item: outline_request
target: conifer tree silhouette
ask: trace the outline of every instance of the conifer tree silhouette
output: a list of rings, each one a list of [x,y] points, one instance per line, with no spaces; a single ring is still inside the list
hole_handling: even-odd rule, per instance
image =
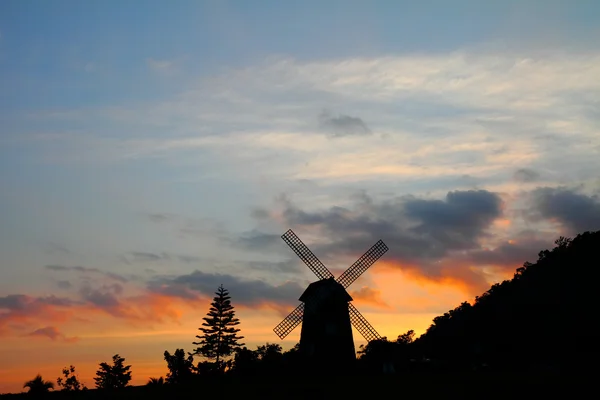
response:
[[[210,359],[215,359],[217,367],[221,371],[222,358],[230,355],[245,343],[238,342],[245,337],[236,335],[241,330],[235,327],[240,323],[238,318],[236,318],[234,308],[231,304],[229,293],[221,284],[217,291],[206,317],[203,318],[204,322],[199,329],[203,334],[195,336],[201,340],[192,343],[198,346],[192,354],[201,355]]]

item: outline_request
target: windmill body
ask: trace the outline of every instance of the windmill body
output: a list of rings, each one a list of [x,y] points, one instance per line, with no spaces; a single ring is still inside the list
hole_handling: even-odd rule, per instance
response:
[[[301,304],[295,309],[279,324],[274,329],[275,333],[283,340],[295,327],[302,323],[300,346],[300,352],[315,366],[321,365],[326,361],[329,365],[333,362],[339,366],[350,365],[349,361],[355,360],[355,351],[351,326],[355,327],[368,342],[382,338],[377,332],[351,303],[352,299],[345,289],[358,278],[388,250],[387,246],[380,240],[365,253],[341,275],[336,279],[326,267],[321,262],[295,234],[292,230],[288,230],[282,238],[316,275],[320,280],[310,284],[300,298]]]
[[[329,278],[311,283],[299,299],[305,304],[300,341],[300,351],[305,357],[310,358],[320,363],[336,360],[338,365],[342,365],[355,359],[355,351],[351,324],[348,309],[348,303],[353,300],[343,287],[332,278]]]

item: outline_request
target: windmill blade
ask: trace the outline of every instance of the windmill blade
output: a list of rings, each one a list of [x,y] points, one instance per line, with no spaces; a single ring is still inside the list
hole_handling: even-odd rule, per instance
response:
[[[311,270],[320,279],[334,278],[332,274],[325,266],[311,251],[296,235],[291,229],[284,233],[281,237],[288,245]]]
[[[345,289],[351,284],[382,256],[386,252],[388,251],[388,248],[382,240],[380,240],[368,250],[337,279],[337,282],[341,284]]]
[[[350,318],[352,324],[363,337],[369,342],[373,340],[378,340],[382,338],[373,327],[356,308],[352,303],[348,303],[348,306]]]
[[[304,312],[304,308],[305,304],[303,302],[286,317],[273,329],[276,334],[281,338],[279,339],[284,339],[292,330],[302,322]]]

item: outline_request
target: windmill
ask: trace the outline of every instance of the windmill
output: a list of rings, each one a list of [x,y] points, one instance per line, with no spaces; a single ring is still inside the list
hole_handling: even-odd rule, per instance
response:
[[[368,341],[382,338],[373,327],[351,303],[352,298],[345,290],[387,251],[388,247],[380,240],[366,252],[342,274],[336,279],[325,266],[297,236],[291,229],[284,233],[281,237],[319,279],[309,285],[299,299],[302,303],[297,307],[274,328],[274,331],[282,340],[296,327],[302,322],[300,345],[300,353],[316,361],[331,360],[348,361],[355,360],[355,351],[352,333],[351,324]]]

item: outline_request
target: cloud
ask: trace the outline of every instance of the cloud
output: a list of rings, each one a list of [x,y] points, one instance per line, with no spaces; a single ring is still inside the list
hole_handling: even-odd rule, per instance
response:
[[[45,306],[69,307],[78,303],[68,298],[54,296],[54,295],[42,297],[31,297],[26,295],[18,294],[16,295],[8,295],[0,298],[0,310],[2,309],[10,311],[25,312]]]
[[[364,303],[375,306],[381,308],[388,309],[391,307],[381,298],[381,291],[376,289],[371,288],[366,286],[364,286],[359,289],[354,291],[350,291],[349,293],[353,300],[359,303]]]
[[[600,229],[600,198],[596,195],[587,195],[565,187],[552,188],[548,187],[535,189],[531,194],[532,200],[532,208],[529,213],[534,220],[541,218],[557,220],[572,234],[581,233],[585,231],[595,231]]]
[[[480,290],[487,285],[484,274],[476,268],[451,262],[452,255],[458,253],[481,249],[481,239],[492,237],[489,231],[495,221],[503,216],[503,202],[498,194],[483,190],[449,191],[443,200],[418,198],[414,196],[402,196],[383,201],[376,201],[368,196],[358,196],[353,207],[332,207],[323,210],[305,211],[286,198],[282,198],[281,223],[290,226],[302,237],[302,232],[308,231],[322,240],[308,247],[326,263],[344,258],[351,263],[381,238],[390,248],[381,261],[386,265],[412,272],[421,277],[440,282],[453,279]],[[271,240],[254,242],[254,249],[261,251],[261,246],[271,246]],[[260,232],[254,232],[253,237],[261,237]]]
[[[280,244],[281,240],[281,234],[273,234],[261,232],[257,230],[250,230],[252,231],[245,232],[239,235],[233,242],[233,244],[242,247],[242,248],[252,250],[252,249],[262,251],[266,248],[272,247]]]
[[[134,295],[125,295],[123,287],[117,283],[100,285],[86,283],[79,290],[77,299],[53,296],[35,297],[23,294],[17,294],[0,297],[0,336],[15,334],[24,335],[23,330],[30,329],[40,325],[56,326],[58,324],[81,321],[82,315],[91,320],[96,316],[109,316],[137,326],[151,326],[156,323],[162,323],[166,321],[177,322],[181,315],[179,307],[190,307],[189,301],[183,302],[180,297],[170,296],[144,291],[140,294]],[[52,330],[41,330],[36,335],[52,334]],[[64,336],[63,340],[72,339]]]
[[[146,262],[160,261],[162,260],[169,259],[169,257],[166,253],[158,254],[146,252],[133,252],[129,254],[133,257],[133,261]]]
[[[298,258],[281,261],[245,261],[240,263],[249,268],[257,270],[261,270],[273,272],[278,272],[297,273],[302,269],[301,262]]]
[[[50,242],[48,242],[45,247],[45,251],[46,253],[54,255],[54,254],[67,255],[72,254],[72,252],[65,246],[56,243]]]
[[[269,214],[268,210],[267,210],[260,208],[253,208],[251,212],[251,216],[255,219],[259,220],[263,220],[268,219],[270,214]]]
[[[249,280],[226,274],[208,273],[197,270],[189,274],[172,277],[156,277],[150,281],[148,286],[151,291],[165,295],[187,299],[196,299],[200,297],[212,297],[216,289],[222,284],[230,293],[234,304],[246,306],[262,306],[266,305],[278,309],[295,304],[304,290],[298,283],[288,282],[278,285],[273,285],[262,280]]]
[[[513,179],[519,182],[533,182],[537,181],[540,177],[539,173],[531,169],[525,168],[521,168],[516,171],[513,175]]]
[[[178,217],[174,215],[166,213],[149,213],[145,215],[147,216],[147,218],[156,223],[160,223],[172,220]]]
[[[146,62],[149,68],[156,72],[164,74],[172,74],[179,71],[181,62],[184,60],[180,59],[176,60],[161,59],[147,58]]]
[[[366,135],[371,134],[371,130],[367,126],[361,118],[344,115],[333,116],[328,111],[323,111],[319,116],[319,122],[322,128],[326,129],[332,137],[355,136]]]
[[[209,178],[239,180],[263,176],[280,185],[290,180],[310,179],[322,185],[364,184],[395,180],[398,190],[413,193],[439,189],[439,180],[468,175],[477,180],[477,186],[495,190],[489,184],[500,185],[516,164],[566,180],[594,178],[598,163],[597,115],[593,112],[600,88],[597,77],[600,72],[600,54],[596,51],[548,54],[532,52],[488,52],[470,49],[451,52],[304,62],[289,58],[271,58],[262,63],[219,71],[214,75],[199,78],[185,90],[159,102],[97,109],[78,109],[42,115],[40,119],[99,122],[117,131],[125,124],[130,135],[117,137],[96,133],[90,136],[71,134],[57,141],[56,154],[47,154],[50,148],[46,144],[39,150],[57,162],[67,162],[76,156],[78,162],[120,163],[132,158],[151,158],[169,165],[196,165],[204,172],[196,180]],[[311,124],[317,111],[332,106],[344,110],[344,115],[326,115],[323,120],[332,134],[341,126],[361,126],[357,121],[376,121],[379,137],[355,135],[347,140],[330,140]],[[167,126],[171,135],[162,135]]]
[[[57,282],[57,286],[62,289],[69,289],[73,286],[70,281],[66,280],[61,280]]]
[[[63,334],[59,329],[53,326],[49,326],[37,329],[26,336],[43,337],[48,338],[54,341],[63,341],[71,343],[76,342],[80,339],[77,337],[68,337]]]
[[[35,297],[22,294],[14,294],[0,297],[0,335],[4,335],[13,330],[13,324],[22,325],[42,320],[57,321],[63,321],[69,317],[71,311],[83,303],[65,297],[49,296]]]
[[[472,248],[476,246],[476,241],[483,235],[485,230],[496,219],[502,216],[502,201],[499,195],[485,190],[454,191],[447,194],[445,200],[434,200],[412,199],[406,201],[404,205],[404,211],[409,218],[418,220],[419,224],[411,229],[418,234],[432,238],[455,250]]]
[[[51,265],[46,265],[45,268],[52,271],[59,272],[70,272],[89,273],[101,275],[114,280],[124,283],[129,281],[129,279],[119,274],[112,272],[107,271],[103,271],[97,268],[78,266]]]

